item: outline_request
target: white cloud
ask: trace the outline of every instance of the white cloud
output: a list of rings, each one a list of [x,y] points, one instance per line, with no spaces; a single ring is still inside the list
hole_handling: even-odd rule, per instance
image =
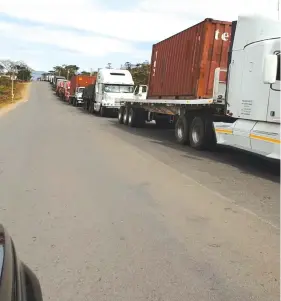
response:
[[[117,11],[111,10],[105,10],[101,4],[103,0],[81,0],[76,6],[65,0],[43,0],[39,1],[31,0],[11,0],[0,3],[0,11],[15,17],[24,18],[35,21],[58,25],[71,26],[80,29],[87,29],[94,32],[132,41],[157,41],[169,36],[207,17],[228,20],[236,19],[239,13],[262,13],[267,15],[271,15],[276,18],[277,14],[277,0],[245,0],[241,1],[225,0],[173,0],[169,1],[153,0],[143,0],[135,1],[135,7],[126,10],[126,7]],[[121,9],[123,3],[119,0]]]
[[[5,43],[5,55],[17,56],[15,59],[22,59],[31,63],[34,68],[46,68],[46,64],[53,66],[57,64],[70,63],[82,64],[99,67],[104,65],[109,61],[116,65],[129,61],[135,62],[150,59],[151,49],[150,45],[184,29],[208,17],[228,21],[235,20],[239,14],[258,13],[277,18],[277,0],[245,0],[241,1],[223,0],[135,0],[127,7],[122,0],[118,2],[118,10],[109,9],[110,4],[105,5],[105,0],[81,0],[75,5],[67,0],[11,0],[7,1],[0,1],[0,12],[12,17],[40,23],[45,25],[28,26],[27,22],[22,24],[5,21],[0,19],[0,36],[1,44]],[[57,47],[66,51],[50,52],[46,53],[46,46]],[[71,30],[65,30],[63,27],[90,31],[87,35]],[[25,43],[23,52],[15,42],[11,47],[11,41],[18,41]],[[136,42],[147,42],[146,47],[142,47],[142,50],[138,49]],[[44,45],[39,49],[33,49],[33,44]],[[4,55],[2,46],[0,55]]]
[[[134,50],[130,43],[111,38],[106,38],[88,35],[84,36],[78,33],[60,30],[49,30],[41,26],[26,26],[0,21],[0,33],[2,37],[7,38],[40,43],[57,46],[71,51],[76,51],[82,54],[94,56],[103,56],[109,53],[117,52],[126,53],[130,53]]]

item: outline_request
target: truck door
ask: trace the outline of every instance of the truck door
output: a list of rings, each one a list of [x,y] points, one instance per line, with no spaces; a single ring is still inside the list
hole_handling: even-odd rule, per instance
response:
[[[264,84],[263,79],[263,73],[260,71],[263,70],[263,62],[262,58],[264,57],[264,43],[257,43],[253,44],[250,44],[245,47],[244,52],[243,76],[242,81],[242,91],[240,103],[239,113],[239,117],[244,119],[266,121],[269,91],[268,90],[268,85]]]
[[[134,98],[137,102],[138,101],[140,97],[139,90],[139,86],[136,86],[135,90],[134,91]]]
[[[280,81],[280,50],[276,50],[273,52],[277,55],[278,59],[278,65],[276,77],[276,81],[275,83],[270,85],[269,93],[269,97],[267,115],[267,120],[268,122],[272,122],[279,123],[280,121],[280,86],[281,88]],[[276,44],[277,47],[280,47],[278,42],[278,45]]]
[[[134,99],[138,101],[146,99],[147,91],[147,86],[145,85],[140,85],[135,88],[134,95]]]

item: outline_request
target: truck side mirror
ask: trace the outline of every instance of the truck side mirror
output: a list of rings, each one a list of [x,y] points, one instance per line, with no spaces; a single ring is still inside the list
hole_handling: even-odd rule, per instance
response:
[[[263,79],[264,83],[267,84],[272,84],[276,82],[277,66],[278,62],[277,55],[271,54],[272,55],[267,55],[264,60]]]

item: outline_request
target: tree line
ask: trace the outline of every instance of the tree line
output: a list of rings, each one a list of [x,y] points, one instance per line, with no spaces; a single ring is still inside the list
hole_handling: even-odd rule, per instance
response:
[[[131,72],[135,85],[144,84],[148,84],[150,68],[150,63],[147,61],[145,61],[142,63],[133,64],[129,62],[126,62],[119,68],[128,70]],[[64,76],[66,79],[70,80],[73,75],[97,75],[97,70],[90,72],[84,71],[80,71],[80,67],[76,65],[68,65],[64,64],[64,65],[59,66],[55,66],[54,65],[53,70],[48,71],[48,73],[60,76]],[[109,62],[105,68],[111,69],[113,65]]]
[[[4,60],[0,60],[0,75],[16,79],[20,81],[30,81],[30,80],[32,76],[32,71],[33,71],[25,62],[21,61]]]

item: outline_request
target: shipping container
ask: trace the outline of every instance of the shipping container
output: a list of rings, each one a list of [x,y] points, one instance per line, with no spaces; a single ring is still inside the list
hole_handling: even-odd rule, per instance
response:
[[[150,77],[149,82],[148,97],[157,99],[166,98],[170,98],[179,99],[186,98],[190,99],[195,98],[208,98],[212,97],[214,74],[216,67],[227,68],[228,51],[230,43],[231,27],[231,22],[215,20],[209,18],[177,34],[154,45],[152,51]]]
[[[86,87],[91,84],[95,83],[96,79],[96,76],[80,75],[76,75],[71,78],[70,89],[70,94],[72,95],[76,94],[75,93],[76,88],[81,87]]]

